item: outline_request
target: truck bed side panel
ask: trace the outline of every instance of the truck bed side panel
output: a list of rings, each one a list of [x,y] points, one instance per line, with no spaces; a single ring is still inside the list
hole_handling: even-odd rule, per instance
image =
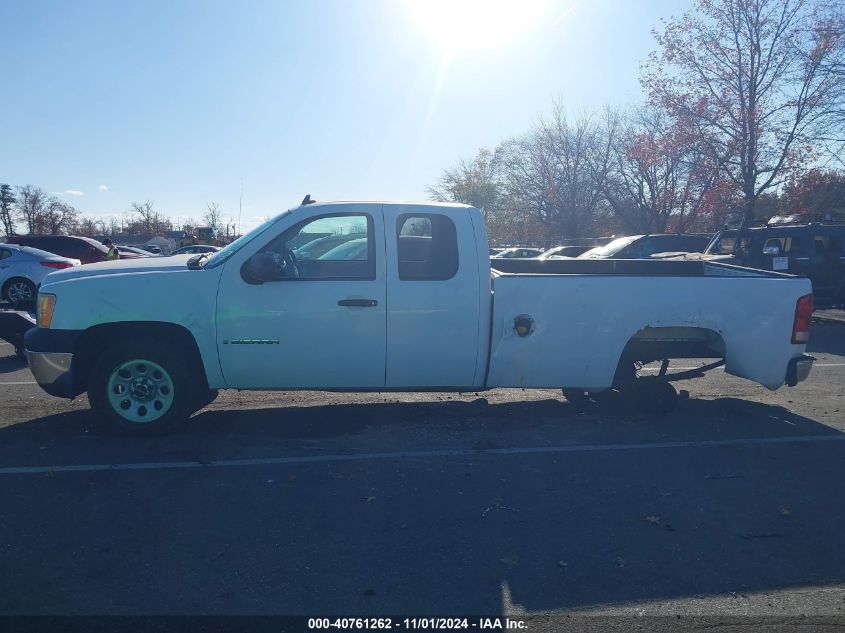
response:
[[[746,276],[647,277],[614,275],[503,275],[494,277],[494,312],[488,385],[492,387],[572,387],[595,390],[611,387],[622,350],[633,335],[647,327],[699,327],[715,331],[725,342],[727,372],[775,389],[783,385],[788,360],[804,351],[805,345],[791,345],[791,335],[797,298],[812,291],[809,281],[801,278]],[[521,338],[514,329],[514,319],[524,313],[534,320],[534,333]]]

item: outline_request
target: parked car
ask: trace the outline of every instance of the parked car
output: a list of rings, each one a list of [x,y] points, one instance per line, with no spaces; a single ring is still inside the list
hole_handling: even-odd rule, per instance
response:
[[[208,245],[190,245],[175,250],[169,255],[201,254],[206,253],[214,253],[220,251],[220,247]]]
[[[735,254],[736,230],[723,230],[716,234],[705,250],[705,257],[748,267],[805,276],[811,280],[817,304],[845,304],[845,224],[808,223],[747,228],[743,230],[740,247]]]
[[[533,258],[542,254],[543,250],[538,248],[516,247],[504,249],[491,258]]]
[[[38,287],[49,273],[65,268],[81,265],[79,260],[64,257],[30,247],[6,243],[0,245],[0,298],[13,303],[35,301]]]
[[[132,248],[135,248],[145,252],[148,254],[156,255],[160,255],[164,252],[162,250],[159,246],[153,245],[144,244],[140,245],[131,245]]]
[[[707,235],[673,234],[650,234],[648,235],[637,235],[618,238],[605,245],[591,249],[581,254],[578,258],[591,259],[599,258],[626,259],[645,259],[659,253],[670,253],[703,252],[712,237]]]
[[[496,388],[564,388],[567,399],[613,387],[649,411],[669,411],[678,398],[668,375],[637,378],[637,363],[674,358],[709,358],[730,373],[773,389],[799,383],[809,375],[813,359],[804,355],[812,310],[811,285],[807,279],[701,261],[490,259],[483,217],[478,209],[462,205],[367,203],[311,203],[281,213],[210,257],[134,259],[59,271],[47,277],[39,294],[38,327],[24,335],[29,365],[38,384],[50,394],[70,398],[86,391],[97,418],[137,433],[171,429],[215,398],[218,389],[303,389],[361,391],[482,390]],[[310,260],[304,268],[290,252],[303,233],[316,233],[316,226],[365,227],[367,239],[336,248],[361,249],[344,258]],[[428,234],[405,232],[408,226],[424,227]],[[167,301],[150,301],[150,296],[167,296]]]
[[[142,257],[147,257],[151,256],[151,253],[142,250],[134,247],[119,245],[114,247],[118,250],[119,255],[121,259],[132,259]]]
[[[574,258],[590,250],[593,247],[587,246],[560,246],[551,248],[540,254],[537,258],[542,260],[546,259],[565,258]]]
[[[108,250],[103,244],[91,238],[75,236],[29,235],[11,236],[7,239],[8,243],[23,245],[72,259],[78,259],[83,264],[107,261]]]

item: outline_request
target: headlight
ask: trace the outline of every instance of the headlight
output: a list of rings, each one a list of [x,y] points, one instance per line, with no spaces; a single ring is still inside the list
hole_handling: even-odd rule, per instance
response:
[[[56,296],[53,294],[43,294],[39,294],[37,317],[37,326],[43,328],[50,328],[53,316],[56,300]]]

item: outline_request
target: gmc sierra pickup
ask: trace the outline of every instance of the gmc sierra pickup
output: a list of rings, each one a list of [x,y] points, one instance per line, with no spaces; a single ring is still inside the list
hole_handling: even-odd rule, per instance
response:
[[[147,432],[174,427],[213,399],[218,389],[392,391],[475,391],[499,387],[561,388],[573,401],[611,387],[639,395],[638,401],[654,409],[670,409],[676,394],[665,371],[670,358],[712,358],[730,373],[774,389],[806,379],[813,360],[804,354],[812,308],[811,282],[794,276],[699,261],[587,260],[496,260],[492,268],[483,218],[477,209],[457,204],[345,203],[315,204],[308,201],[273,218],[215,254],[98,263],[50,273],[39,290],[37,325],[25,335],[28,361],[37,382],[51,395],[72,398],[86,391],[94,411],[129,431]],[[665,360],[658,377],[637,377],[638,363]]]

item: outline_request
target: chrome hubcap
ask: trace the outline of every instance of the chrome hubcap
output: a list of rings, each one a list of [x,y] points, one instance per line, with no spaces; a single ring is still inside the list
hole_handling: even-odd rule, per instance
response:
[[[114,411],[126,420],[137,423],[150,423],[163,416],[173,404],[174,390],[172,379],[166,370],[156,363],[141,359],[134,359],[121,364],[112,373],[108,383],[108,393],[109,401]]]

